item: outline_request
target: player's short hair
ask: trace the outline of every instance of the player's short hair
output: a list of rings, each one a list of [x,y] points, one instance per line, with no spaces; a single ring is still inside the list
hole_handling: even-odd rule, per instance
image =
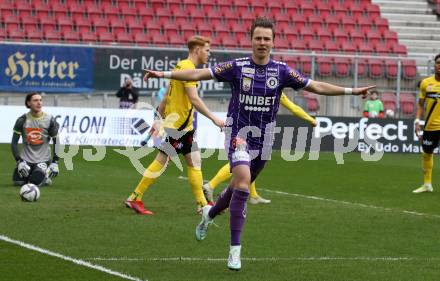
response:
[[[268,28],[272,30],[273,38],[271,39],[275,39],[275,26],[273,21],[265,17],[257,17],[252,24],[250,34],[252,39],[255,30],[257,27]]]
[[[188,48],[190,51],[194,49],[195,47],[199,46],[204,47],[206,43],[210,44],[211,43],[211,39],[207,37],[199,35],[194,35],[189,38],[187,44]]]
[[[434,59],[434,64],[437,60],[438,59],[440,58],[440,54],[437,54]]]
[[[30,105],[29,107],[28,102],[30,102],[33,96],[37,95],[41,95],[41,94],[37,92],[33,92],[28,94],[27,93],[25,100],[25,104],[26,108],[30,108]]]

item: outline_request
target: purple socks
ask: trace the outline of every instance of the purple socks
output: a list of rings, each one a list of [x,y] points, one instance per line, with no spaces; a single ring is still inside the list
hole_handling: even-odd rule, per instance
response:
[[[240,245],[240,240],[241,232],[245,222],[246,216],[246,203],[249,196],[249,192],[243,190],[235,189],[232,195],[229,208],[230,212],[230,220],[231,242],[231,246]]]
[[[218,214],[227,208],[228,208],[230,203],[233,192],[233,189],[229,187],[225,189],[224,189],[220,195],[214,206],[210,209],[209,213],[209,217],[212,218],[216,217]]]

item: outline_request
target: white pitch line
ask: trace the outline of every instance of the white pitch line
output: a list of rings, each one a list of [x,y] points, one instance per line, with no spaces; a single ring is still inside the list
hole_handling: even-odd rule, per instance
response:
[[[395,209],[384,207],[366,204],[346,201],[331,199],[315,196],[292,193],[268,189],[264,189],[258,188],[260,190],[281,195],[291,196],[308,199],[328,202],[347,205],[365,208],[375,209],[384,211],[393,212],[418,216],[434,218],[440,218],[440,215],[424,213],[413,211]],[[178,179],[185,180],[189,179],[187,177],[179,176]]]
[[[93,264],[89,262],[79,259],[77,259],[47,250],[21,241],[15,240],[3,235],[0,235],[0,240],[31,250],[67,261],[71,262],[78,265],[90,268],[112,275],[128,280],[137,281],[144,281],[144,280],[122,273],[106,268],[102,266]]]
[[[412,261],[416,260],[431,261],[436,261],[440,260],[440,258],[433,258],[429,257],[425,258],[399,257],[327,257],[322,257],[246,257],[242,257],[241,260],[246,261],[262,262],[279,261]],[[113,257],[95,257],[91,258],[85,258],[85,260],[102,261],[131,261],[154,262],[160,261],[161,262],[191,262],[195,261],[206,262],[222,262],[227,261],[227,258],[201,257],[168,257],[146,258]]]

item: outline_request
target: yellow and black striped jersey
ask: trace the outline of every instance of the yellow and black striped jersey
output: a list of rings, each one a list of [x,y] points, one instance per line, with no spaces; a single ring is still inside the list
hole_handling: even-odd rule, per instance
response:
[[[420,93],[419,98],[425,100],[425,115],[424,117],[425,121],[425,125],[424,130],[429,131],[435,131],[440,130],[440,105],[438,104],[440,99],[440,81],[436,80],[434,75],[427,78],[423,79],[420,85]]]

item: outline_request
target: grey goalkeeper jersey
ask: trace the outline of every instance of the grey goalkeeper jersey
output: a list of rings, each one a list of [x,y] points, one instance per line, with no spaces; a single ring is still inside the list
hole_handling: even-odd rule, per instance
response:
[[[22,136],[23,148],[20,154],[20,157],[27,162],[32,163],[49,162],[51,157],[50,139],[57,136],[59,126],[52,115],[45,113],[39,118],[33,117],[29,112],[19,117],[16,122],[14,128],[14,132]]]

